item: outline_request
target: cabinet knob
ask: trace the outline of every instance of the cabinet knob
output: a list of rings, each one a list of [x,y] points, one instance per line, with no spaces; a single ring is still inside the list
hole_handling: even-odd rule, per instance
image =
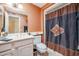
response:
[[[15,50],[13,47],[11,50]]]

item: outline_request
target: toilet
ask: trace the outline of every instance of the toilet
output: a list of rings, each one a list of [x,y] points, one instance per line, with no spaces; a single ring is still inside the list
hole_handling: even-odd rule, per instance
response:
[[[41,43],[41,36],[34,36],[34,44],[36,47],[37,51],[41,54],[43,54],[47,52],[47,46],[43,43]]]

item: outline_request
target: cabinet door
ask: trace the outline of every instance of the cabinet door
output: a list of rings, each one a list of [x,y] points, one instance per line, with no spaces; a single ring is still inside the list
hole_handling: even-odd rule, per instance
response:
[[[19,52],[17,52],[19,56],[33,56],[33,44],[31,44],[29,45],[23,46],[18,48],[17,51]]]

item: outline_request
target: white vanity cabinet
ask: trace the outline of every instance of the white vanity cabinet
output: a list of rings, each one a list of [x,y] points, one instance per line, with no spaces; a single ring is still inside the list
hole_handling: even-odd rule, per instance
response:
[[[33,56],[33,39],[31,37],[30,39],[26,39],[14,41],[12,42],[8,42],[8,45],[7,43],[3,44],[0,44],[0,56]]]
[[[25,40],[16,42],[13,44],[16,49],[14,50],[18,53],[14,53],[18,56],[33,56],[33,40],[31,39],[27,39],[29,40]]]

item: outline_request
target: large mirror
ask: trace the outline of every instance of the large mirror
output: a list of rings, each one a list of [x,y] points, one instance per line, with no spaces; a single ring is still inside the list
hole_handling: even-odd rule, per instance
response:
[[[21,31],[19,29],[20,27],[19,21],[20,22],[19,16],[9,15],[8,18],[8,25],[9,23],[8,28],[8,32],[11,33],[16,33]]]
[[[16,33],[20,32],[19,27],[20,29],[20,22],[19,24],[20,20],[20,16],[13,14],[12,14],[8,12],[6,12],[5,15],[5,32],[12,33]]]
[[[28,32],[28,18],[26,14],[25,10],[23,10],[16,8],[5,5],[1,5],[0,8],[0,34],[2,32],[13,33],[24,32]]]
[[[25,15],[20,15],[20,32],[28,32],[28,17]]]
[[[24,32],[28,32],[28,25],[27,16],[26,15],[16,14],[6,12],[5,15],[6,18],[5,23],[5,32],[12,33]]]

